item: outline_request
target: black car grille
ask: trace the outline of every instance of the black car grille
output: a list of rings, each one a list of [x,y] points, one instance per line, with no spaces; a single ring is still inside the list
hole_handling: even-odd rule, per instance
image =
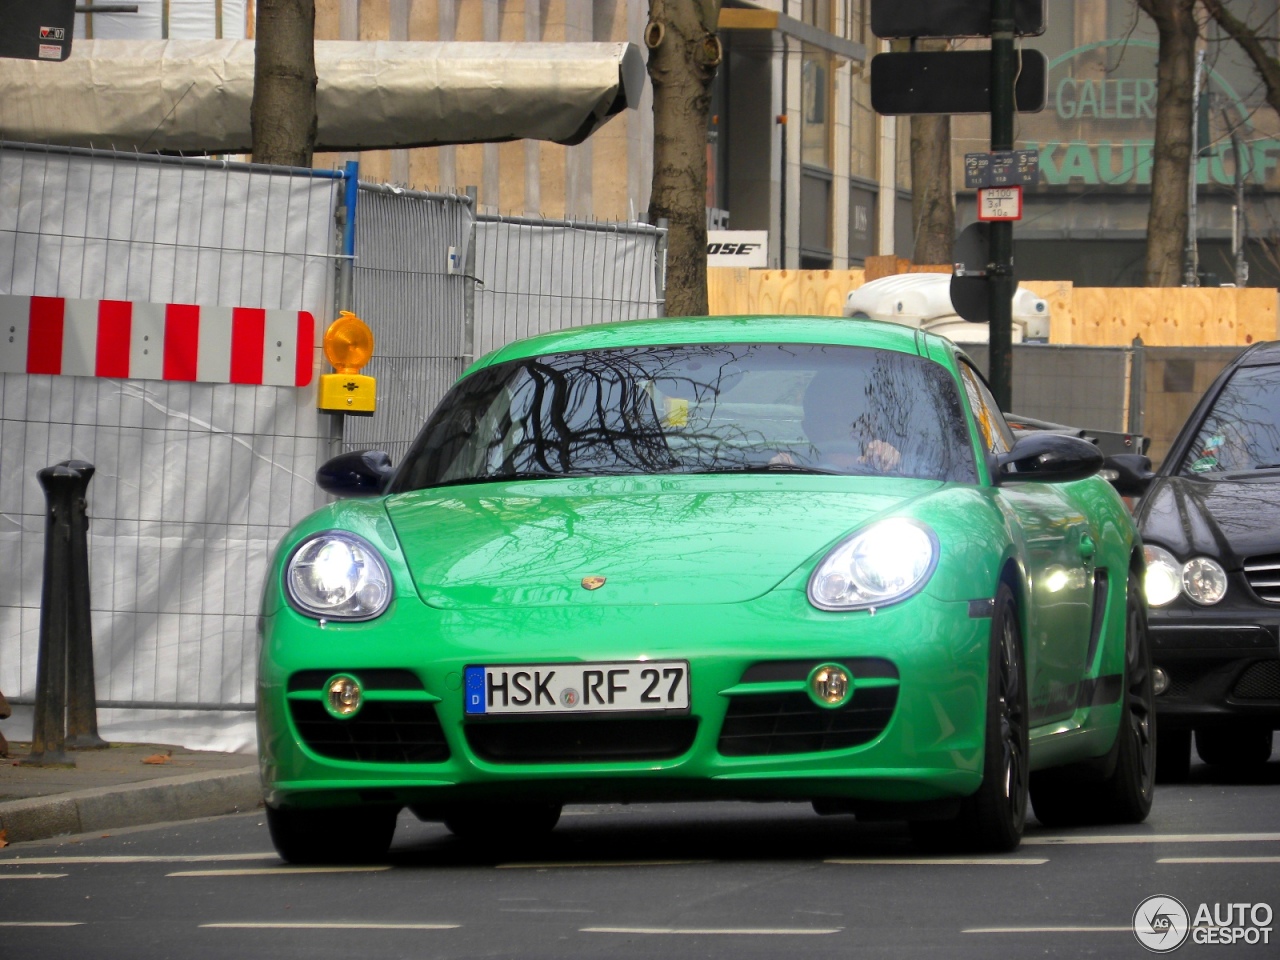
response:
[[[1252,663],[1237,680],[1230,695],[1233,699],[1250,700],[1280,700],[1280,659]]]
[[[678,757],[690,750],[697,732],[698,718],[684,715],[669,717],[637,717],[581,718],[548,720],[528,718],[517,721],[480,720],[466,724],[465,733],[470,748],[484,760],[495,763],[570,763],[659,761]]]
[[[854,676],[854,694],[846,704],[838,708],[821,707],[804,692],[752,693],[744,689],[732,696],[717,748],[722,755],[736,757],[784,755],[842,750],[868,743],[885,730],[898,701],[898,685],[894,684],[858,687],[858,680],[897,680],[897,671],[891,662],[877,658],[859,658],[840,661]],[[755,664],[743,675],[743,684],[804,680],[821,661],[781,661]]]
[[[317,755],[332,759],[372,763],[434,763],[448,760],[450,752],[433,704],[412,697],[424,690],[421,680],[411,671],[400,669],[359,669],[352,671],[331,669],[299,671],[290,677],[287,688],[290,694],[319,694],[327,680],[336,673],[349,672],[358,677],[365,692],[400,693],[404,698],[367,700],[355,716],[344,718],[333,717],[318,698],[291,696],[288,701],[292,719],[302,742]]]
[[[372,763],[434,763],[448,760],[450,752],[433,704],[409,701],[367,701],[355,716],[343,719],[330,715],[322,703],[315,700],[289,700],[293,722],[303,742],[318,755],[333,759]]]
[[[1246,558],[1244,562],[1244,572],[1251,589],[1262,600],[1266,602],[1280,604],[1280,554]]]

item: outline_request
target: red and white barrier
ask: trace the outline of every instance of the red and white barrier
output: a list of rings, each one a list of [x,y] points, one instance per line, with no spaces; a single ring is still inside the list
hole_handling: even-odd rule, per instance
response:
[[[315,319],[309,312],[142,302],[0,295],[0,372],[306,387],[312,380],[315,357]]]

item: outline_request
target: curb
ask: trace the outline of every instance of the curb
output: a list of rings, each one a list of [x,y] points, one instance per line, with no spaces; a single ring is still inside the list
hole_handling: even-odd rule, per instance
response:
[[[254,766],[238,770],[189,774],[176,777],[150,780],[125,786],[105,787],[0,803],[0,827],[9,843],[44,839],[60,835],[214,816],[250,810],[261,805],[261,790],[258,769]]]

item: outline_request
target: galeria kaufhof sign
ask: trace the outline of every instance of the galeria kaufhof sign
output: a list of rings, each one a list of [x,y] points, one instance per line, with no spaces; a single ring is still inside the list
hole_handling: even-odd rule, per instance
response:
[[[1155,43],[1117,40],[1081,46],[1049,62],[1049,99],[1045,112],[1019,117],[1024,133],[1018,137],[1017,147],[1040,150],[1040,186],[1150,186],[1152,175],[1156,108]],[[1209,68],[1206,89],[1212,100],[1210,142],[1203,149],[1196,172],[1199,184],[1229,187],[1235,183],[1235,150],[1223,117],[1224,110],[1240,122],[1246,183],[1280,189],[1280,141],[1257,129],[1252,112],[1223,77]],[[1099,57],[1108,53],[1124,67],[1150,66],[1151,76],[1120,75],[1117,69],[1100,74],[1096,67]]]

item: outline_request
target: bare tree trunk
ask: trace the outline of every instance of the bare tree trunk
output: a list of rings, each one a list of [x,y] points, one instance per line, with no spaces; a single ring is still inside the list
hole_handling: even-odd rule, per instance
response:
[[[306,167],[311,166],[317,132],[316,105],[316,76],[314,54],[314,0],[258,0],[255,47],[255,83],[251,109],[252,149],[254,162]]]
[[[709,87],[723,54],[717,32],[720,0],[650,0],[645,39],[649,49],[648,70],[654,93],[654,159],[650,219],[666,218],[669,224],[667,263],[666,314],[673,316],[698,316],[707,314],[706,235],[707,135],[710,96]]]
[[[1178,286],[1182,278],[1182,256],[1188,223],[1188,192],[1195,53],[1198,28],[1194,13],[1197,0],[1137,0],[1139,6],[1156,24],[1159,35],[1157,75],[1157,100],[1151,204],[1148,225],[1145,283],[1150,286]]]
[[[910,122],[910,147],[912,187],[912,220],[914,231],[913,262],[921,264],[951,264],[955,233],[954,191],[951,176],[951,120],[949,115],[912,115]],[[919,40],[915,49],[936,52],[949,50],[952,44],[948,39]]]
[[[916,115],[911,117],[911,131],[912,216],[915,232],[913,262],[923,264],[951,264],[955,235],[955,212],[951,174],[951,123],[948,115]]]

